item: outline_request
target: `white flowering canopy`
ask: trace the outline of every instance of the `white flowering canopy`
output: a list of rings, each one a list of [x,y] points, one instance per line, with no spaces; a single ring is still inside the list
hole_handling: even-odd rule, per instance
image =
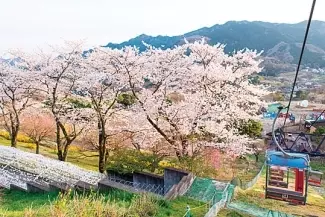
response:
[[[79,43],[71,43],[65,48],[56,49],[53,55],[38,54],[34,59],[28,58],[27,67],[39,78],[31,84],[41,91],[50,102],[49,108],[55,117],[62,122],[83,126],[90,123],[94,127],[93,115],[105,114],[108,110],[108,116],[115,121],[122,118],[124,123],[122,128],[132,131],[142,131],[137,137],[139,141],[147,146],[164,138],[169,143],[174,151],[181,151],[183,155],[188,155],[205,146],[213,146],[242,155],[247,152],[246,145],[249,141],[246,137],[238,134],[237,125],[243,121],[257,118],[257,113],[262,103],[260,98],[264,93],[260,87],[249,83],[249,76],[260,72],[260,54],[255,51],[247,50],[240,50],[227,55],[224,51],[224,45],[218,44],[213,46],[206,44],[203,40],[193,43],[189,43],[170,49],[165,50],[154,48],[148,45],[148,49],[141,53],[137,48],[127,47],[120,50],[107,48],[95,48],[84,54]],[[135,97],[136,104],[126,108],[115,107],[111,109],[110,104],[121,92],[127,92]],[[73,97],[92,103],[104,101],[96,110],[105,111],[94,113],[94,109],[84,108],[71,108],[69,102]],[[22,78],[27,83],[32,76]],[[114,130],[119,130],[118,126],[109,126]],[[82,115],[89,118],[80,118]]]
[[[131,117],[129,126],[151,129],[151,133],[147,132],[146,136],[152,136],[158,139],[164,138],[176,149],[188,149],[189,144],[188,136],[205,132],[213,136],[212,140],[195,140],[195,145],[199,147],[212,145],[239,154],[247,153],[246,145],[249,140],[244,136],[239,136],[235,126],[239,121],[257,118],[257,113],[262,103],[260,98],[265,92],[249,83],[248,76],[261,71],[259,53],[248,50],[241,50],[229,55],[224,52],[224,45],[219,45],[210,46],[202,41],[165,50],[157,49],[149,46],[147,51],[140,53],[134,48],[129,47],[119,51],[107,49],[106,53],[111,53],[111,61],[120,75],[126,74],[125,82],[129,82],[129,88],[133,89],[139,103],[133,107],[135,115]]]

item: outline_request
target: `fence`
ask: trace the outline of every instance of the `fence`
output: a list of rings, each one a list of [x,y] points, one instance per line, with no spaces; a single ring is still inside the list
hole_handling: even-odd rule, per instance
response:
[[[206,214],[205,217],[215,217],[221,209],[225,207],[227,203],[231,200],[233,193],[234,189],[234,185],[230,184],[229,183],[222,193],[221,198],[219,197],[221,196],[216,193],[209,203],[209,210]]]
[[[237,202],[230,202],[232,195],[228,197],[227,206],[227,208],[250,214],[250,215],[260,217],[294,217],[294,215],[286,214],[287,213],[282,213],[278,211],[271,210],[263,208],[257,207],[253,205],[247,203],[241,202],[235,201]],[[232,180],[233,185],[242,189],[245,190],[252,187],[252,186],[256,184],[257,181],[260,177],[265,167],[265,163],[261,168],[257,175],[249,182],[243,184],[240,179],[237,178]],[[233,193],[233,192],[234,191],[230,192]]]
[[[210,207],[209,211],[206,213],[205,217],[215,217],[221,209],[225,207],[228,203],[229,204],[233,196],[234,190],[236,186],[237,186],[244,190],[249,188],[253,186],[257,181],[260,177],[264,169],[264,164],[256,176],[250,182],[243,184],[241,180],[238,178],[233,179],[227,186],[222,193],[221,198],[220,197],[220,193],[218,196],[217,192],[213,197],[209,203]]]
[[[241,202],[233,202],[229,204],[226,206],[230,209],[236,210],[242,212],[242,213],[246,213],[254,216],[261,217],[294,217],[294,215],[284,213],[277,211],[275,211],[264,208],[257,207],[253,205]]]
[[[241,189],[245,190],[252,187],[257,181],[260,177],[264,169],[265,165],[264,163],[263,165],[258,173],[251,181],[247,183],[243,183],[240,179],[240,178],[237,177],[232,180],[231,183],[232,184],[237,187],[241,188]]]
[[[160,185],[151,184],[143,183],[133,182],[118,178],[110,177],[107,178],[107,179],[112,182],[127,186],[131,187],[135,190],[133,191],[144,191],[154,193],[160,195],[164,195],[164,187]]]
[[[241,202],[231,202],[234,192],[235,186],[245,190],[251,187],[256,184],[257,180],[259,179],[262,174],[265,167],[265,163],[261,168],[257,174],[250,182],[246,183],[242,183],[242,181],[238,178],[233,179],[224,189],[222,193],[217,191],[208,202],[207,207],[208,205],[208,211],[205,215],[205,217],[215,217],[221,209],[227,206],[227,208],[239,211],[245,213],[247,213],[253,216],[264,217],[295,217],[292,215],[276,211],[263,208],[257,207],[253,205]],[[191,210],[189,209],[183,217],[191,216]],[[204,182],[208,182],[205,180],[201,180],[196,184],[204,185]],[[200,191],[196,189],[196,191],[191,190],[198,195],[200,195]],[[205,197],[199,196],[201,200],[206,198]],[[207,191],[210,186],[206,184]],[[206,195],[206,191],[205,193],[202,195]]]
[[[225,206],[230,200],[233,194],[234,188],[234,186],[228,183],[226,187],[222,192],[215,192],[215,193],[209,201],[205,204],[198,207],[193,208],[187,207],[187,210],[183,217],[193,216],[191,215],[193,215],[192,211],[196,209],[201,209],[199,208],[205,207],[207,211],[207,212],[205,215],[205,217],[215,217],[220,210],[225,207]]]

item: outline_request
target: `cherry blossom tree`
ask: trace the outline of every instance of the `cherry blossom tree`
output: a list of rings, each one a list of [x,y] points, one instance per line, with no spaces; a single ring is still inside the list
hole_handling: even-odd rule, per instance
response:
[[[248,75],[260,72],[258,55],[255,51],[244,50],[236,52],[231,55],[224,54],[224,45],[209,46],[202,41],[166,50],[155,49],[149,46],[147,51],[140,55],[143,59],[134,63],[136,56],[136,50],[128,49],[128,58],[123,58],[124,62],[120,61],[115,61],[124,67],[116,69],[120,72],[123,71],[128,75],[129,85],[138,103],[138,112],[144,114],[147,122],[155,132],[158,139],[164,138],[174,150],[176,155],[180,160],[185,157],[198,154],[204,146],[213,146],[230,151],[239,155],[247,152],[246,145],[248,138],[240,135],[235,127],[236,123],[241,120],[246,120],[255,116],[260,106],[260,97],[262,93],[256,86],[252,86],[248,81]],[[173,99],[172,95],[177,95],[178,100]],[[139,69],[133,70],[140,65]]]
[[[30,109],[26,110],[22,116],[22,120],[21,127],[23,133],[25,134],[35,143],[36,147],[36,154],[40,154],[39,150],[41,142],[43,142],[47,139],[51,137],[53,137],[53,135],[55,131],[55,123],[51,115],[47,112],[38,108],[28,108]]]
[[[229,55],[224,52],[224,45],[217,45],[211,46],[202,41],[191,43],[187,43],[172,49],[162,50],[147,45],[148,49],[141,54],[137,48],[129,47],[119,50],[96,48],[87,53],[83,52],[80,43],[67,43],[65,47],[55,48],[52,54],[38,53],[33,60],[23,60],[24,67],[1,66],[1,89],[0,94],[2,115],[9,118],[4,121],[13,137],[17,136],[20,122],[17,118],[30,102],[29,100],[34,93],[30,90],[39,91],[45,99],[43,103],[55,122],[58,159],[62,161],[66,160],[70,144],[88,127],[98,130],[99,171],[104,173],[105,163],[108,156],[109,138],[126,132],[132,135],[131,143],[137,150],[150,149],[159,154],[166,155],[157,144],[168,144],[168,151],[173,151],[179,160],[199,155],[203,147],[210,146],[226,151],[236,156],[249,152],[248,146],[249,138],[238,131],[237,126],[244,121],[256,118],[261,104],[260,98],[264,93],[258,86],[250,84],[248,77],[254,73],[260,72],[260,58],[258,52],[247,50],[240,50]],[[122,104],[117,102],[122,93],[131,94],[135,102]]]
[[[33,87],[33,74],[30,72],[33,70],[33,66],[28,64],[24,59],[21,58],[14,61],[2,62],[0,66],[0,110],[3,122],[3,126],[9,134],[11,142],[11,147],[17,147],[17,138],[21,125],[20,120],[22,112],[31,105],[32,98],[35,94],[36,91]]]
[[[111,50],[106,51],[99,49],[94,49],[87,57],[84,61],[84,64],[86,69],[81,79],[78,80],[78,91],[82,93],[86,102],[90,104],[93,114],[96,119],[93,126],[98,128],[98,143],[93,143],[99,154],[99,170],[102,174],[105,170],[105,167],[109,152],[108,149],[108,137],[118,133],[119,126],[116,122],[116,115],[121,109],[117,102],[117,98],[122,91],[127,82],[123,79],[125,76],[114,70],[114,66],[110,62],[111,56],[109,52]]]
[[[75,42],[67,42],[64,47],[55,48],[53,52],[49,55],[44,53],[40,54],[42,60],[39,64],[40,71],[38,73],[39,88],[46,99],[45,103],[55,120],[56,126],[56,133],[57,153],[59,161],[66,161],[69,148],[72,143],[82,132],[85,129],[88,118],[88,112],[87,105],[83,104],[79,99],[81,94],[77,92],[77,80],[81,77],[81,73],[84,68],[82,61],[84,60],[81,43]]]

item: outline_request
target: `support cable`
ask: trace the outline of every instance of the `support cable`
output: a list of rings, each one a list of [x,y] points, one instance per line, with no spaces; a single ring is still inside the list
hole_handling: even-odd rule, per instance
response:
[[[295,77],[293,84],[292,89],[290,96],[289,103],[287,107],[286,106],[287,110],[283,127],[285,126],[286,121],[289,111],[291,103],[293,96],[294,89],[296,85],[297,79],[298,76],[301,63],[305,47],[308,36],[309,31],[316,2],[316,0],[313,0],[308,22],[306,30],[304,39],[300,56],[296,72]],[[275,124],[280,114],[283,107],[279,107],[278,110],[279,108],[277,115],[274,120],[272,126],[272,138],[279,149],[284,155],[286,157],[294,157],[293,155],[286,152],[283,149],[279,144],[276,138],[275,133]],[[304,158],[303,159],[308,163],[308,159]]]
[[[297,79],[299,72],[305,47],[307,40],[310,27],[314,10],[316,2],[316,0],[313,0],[313,1],[309,17],[308,22],[306,29],[306,30],[303,43],[302,48],[299,59],[298,65],[297,67],[295,76],[292,88],[288,105],[286,108],[287,108],[286,116],[285,117],[284,126],[285,126],[292,100],[294,91],[296,85]]]

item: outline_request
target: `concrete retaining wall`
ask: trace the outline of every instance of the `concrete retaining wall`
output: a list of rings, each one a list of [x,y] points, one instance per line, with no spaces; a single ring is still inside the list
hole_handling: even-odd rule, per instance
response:
[[[135,183],[148,184],[164,186],[164,177],[162,176],[157,175],[149,173],[143,172],[136,172],[134,173],[133,174],[133,182]]]
[[[195,176],[191,173],[186,176],[183,177],[180,181],[180,182],[172,186],[172,188],[166,193],[165,198],[166,199],[170,199],[168,200],[174,199],[178,196],[181,196],[185,194],[188,190],[192,184],[195,178]]]
[[[173,168],[165,168],[164,173],[164,185],[165,193],[167,193],[172,187],[174,185],[179,183],[183,177],[188,175],[189,173],[185,171]]]

